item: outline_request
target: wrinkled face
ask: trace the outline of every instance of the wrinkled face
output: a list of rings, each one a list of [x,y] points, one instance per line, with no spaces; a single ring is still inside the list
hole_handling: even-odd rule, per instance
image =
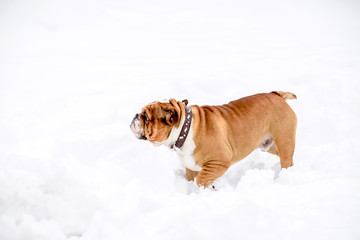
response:
[[[166,140],[169,136],[174,126],[178,127],[181,118],[181,114],[185,107],[185,103],[181,102],[178,102],[174,99],[170,99],[169,102],[155,102],[150,104],[146,106],[142,109],[141,113],[136,114],[130,126],[133,133],[138,139],[148,140],[152,143],[160,143]]]

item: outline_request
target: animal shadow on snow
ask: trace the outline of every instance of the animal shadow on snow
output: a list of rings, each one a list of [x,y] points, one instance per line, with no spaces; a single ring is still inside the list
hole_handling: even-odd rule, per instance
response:
[[[226,189],[224,188],[230,189],[228,188],[236,189],[238,185],[249,170],[272,170],[274,173],[274,179],[277,179],[279,176],[281,168],[279,159],[277,157],[264,153],[259,150],[255,150],[254,152],[244,159],[239,162],[232,165],[224,175],[218,179],[212,184],[216,190]],[[178,169],[174,171],[176,176],[175,185],[176,191],[185,194],[189,194],[199,192],[198,186],[192,180],[191,182],[187,181],[186,173],[184,169]]]

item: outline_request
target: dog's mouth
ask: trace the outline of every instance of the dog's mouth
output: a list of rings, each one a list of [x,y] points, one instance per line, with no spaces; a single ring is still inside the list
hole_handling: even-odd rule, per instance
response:
[[[136,114],[130,125],[130,128],[136,138],[137,137],[139,139],[143,140],[147,140],[147,138],[146,137],[142,135],[142,130],[143,130],[141,126],[141,123],[139,118],[139,114]]]

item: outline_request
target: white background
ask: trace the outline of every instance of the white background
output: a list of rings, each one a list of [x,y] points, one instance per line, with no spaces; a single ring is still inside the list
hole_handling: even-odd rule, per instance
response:
[[[0,5],[0,240],[35,239],[108,240],[117,239],[360,239],[360,179],[359,129],[360,106],[360,3],[354,0],[236,1],[149,1],[81,0],[21,1],[1,0]],[[275,90],[291,91],[299,97],[289,102],[299,119],[294,167],[278,172],[279,159],[257,150],[247,158],[236,164],[216,183],[218,191],[200,190],[184,178],[184,171],[173,152],[165,148],[154,148],[150,143],[136,139],[128,128],[133,117],[146,103],[167,98],[188,99],[190,104],[220,104],[251,94]]]

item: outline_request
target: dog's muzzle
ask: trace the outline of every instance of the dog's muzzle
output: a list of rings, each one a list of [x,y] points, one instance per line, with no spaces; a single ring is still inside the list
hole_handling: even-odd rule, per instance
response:
[[[140,115],[138,114],[137,113],[131,123],[130,128],[135,136],[136,137],[139,139],[145,140],[148,139],[144,136],[142,136],[142,129],[139,117]]]

